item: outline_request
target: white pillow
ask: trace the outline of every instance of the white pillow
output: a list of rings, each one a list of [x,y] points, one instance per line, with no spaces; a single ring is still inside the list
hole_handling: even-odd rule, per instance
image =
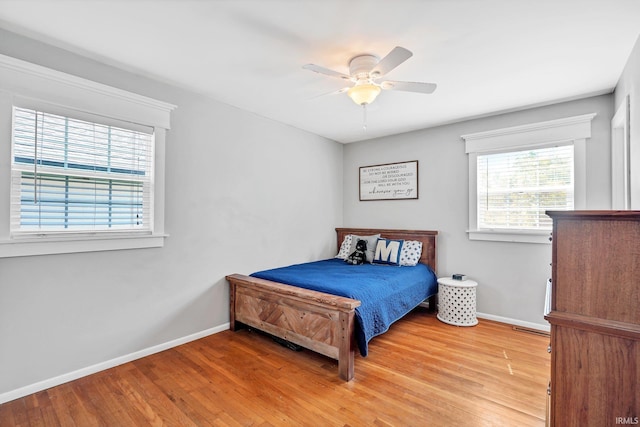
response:
[[[414,266],[419,263],[422,251],[422,242],[416,241],[405,240],[401,250],[400,261],[400,266]]]
[[[355,251],[358,240],[363,240],[367,241],[366,259],[369,264],[373,261],[375,250],[375,248],[378,238],[380,238],[380,234],[375,234],[377,235],[365,236],[352,235],[352,242],[351,247],[349,251],[349,255]]]
[[[340,249],[338,253],[335,257],[341,259],[346,260],[348,256],[349,256],[351,252],[350,251],[352,240],[352,235],[348,234],[349,235],[345,235],[344,239],[340,247]]]

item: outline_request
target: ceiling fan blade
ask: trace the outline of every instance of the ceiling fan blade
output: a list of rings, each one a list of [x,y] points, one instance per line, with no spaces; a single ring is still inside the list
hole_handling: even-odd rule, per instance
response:
[[[343,87],[343,88],[333,91],[327,93],[323,93],[318,95],[316,95],[310,98],[307,98],[310,100],[326,96],[328,96],[343,93],[349,90],[350,87]]]
[[[345,74],[314,64],[305,64],[302,68],[318,73],[347,80],[351,80],[351,77]]]
[[[392,51],[379,61],[377,65],[371,70],[371,74],[374,78],[378,78],[385,75],[392,70],[404,62],[412,56],[412,52],[404,48],[397,46]]]
[[[432,93],[437,89],[437,85],[433,83],[414,82],[398,81],[388,81],[388,80],[380,83],[381,87],[386,90],[394,90],[423,93],[428,94]]]

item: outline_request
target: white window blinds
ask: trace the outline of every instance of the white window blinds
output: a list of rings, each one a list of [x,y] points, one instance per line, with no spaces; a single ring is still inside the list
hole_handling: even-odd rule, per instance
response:
[[[554,147],[488,154],[478,154],[477,159],[477,189],[478,229],[498,229],[551,230],[552,220],[544,214],[546,210],[571,210],[574,205],[574,145],[565,145]]]
[[[13,131],[11,221],[10,227],[12,234],[28,233],[118,231],[151,231],[153,223],[153,134],[141,132],[20,107],[13,107]]]

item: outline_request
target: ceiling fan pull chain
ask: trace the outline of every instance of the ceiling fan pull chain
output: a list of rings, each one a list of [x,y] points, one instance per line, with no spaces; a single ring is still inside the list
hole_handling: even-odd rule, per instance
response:
[[[368,105],[363,103],[362,105],[363,109],[363,131],[365,131],[366,133],[367,127],[367,111],[366,106]]]

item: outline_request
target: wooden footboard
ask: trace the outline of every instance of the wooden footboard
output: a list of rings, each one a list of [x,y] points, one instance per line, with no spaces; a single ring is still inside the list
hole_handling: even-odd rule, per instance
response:
[[[354,356],[355,352],[354,323],[355,308],[359,306],[361,301],[300,288],[238,274],[225,276],[230,285],[230,326],[233,331],[240,327],[239,323],[250,326],[337,360],[340,377],[348,382],[354,375]]]

